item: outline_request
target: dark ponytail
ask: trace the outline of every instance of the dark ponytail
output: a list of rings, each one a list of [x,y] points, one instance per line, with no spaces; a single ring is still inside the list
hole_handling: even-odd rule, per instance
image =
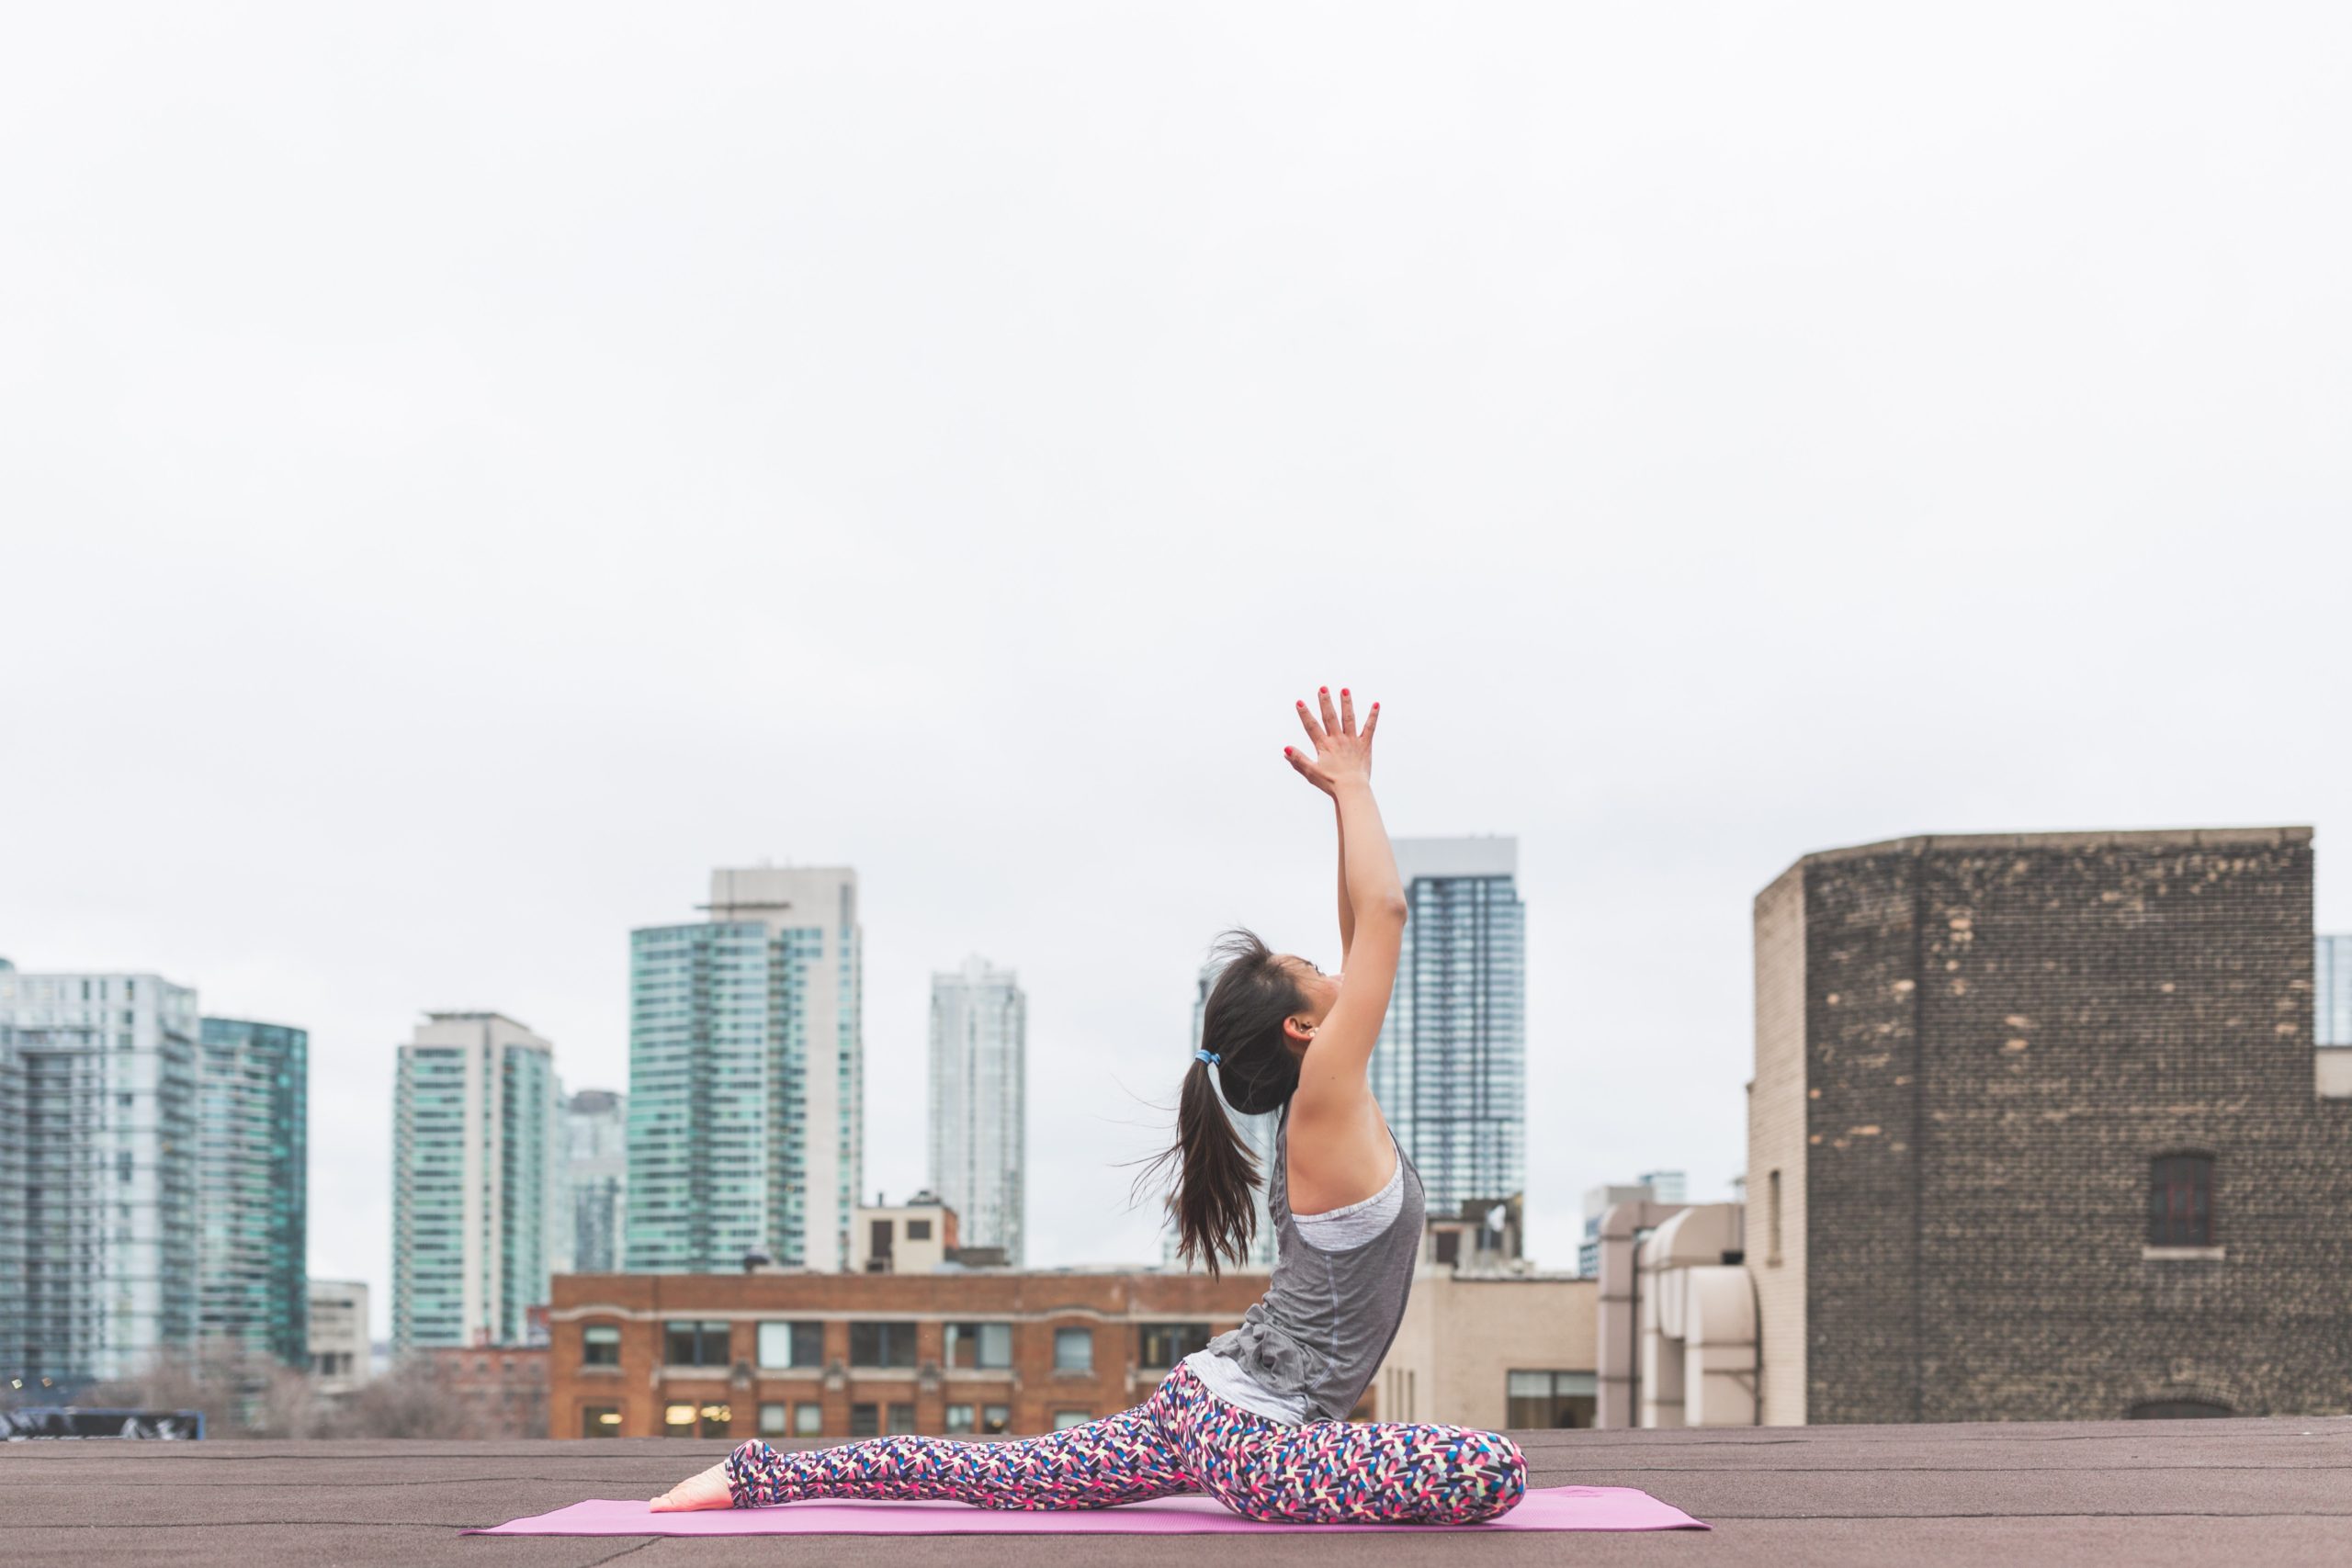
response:
[[[1234,1127],[1227,1111],[1251,1116],[1280,1110],[1297,1086],[1297,1059],[1284,1042],[1283,1021],[1304,1010],[1308,1002],[1275,953],[1246,929],[1220,936],[1211,955],[1222,964],[1204,1005],[1201,1049],[1221,1058],[1216,1069],[1196,1055],[1186,1071],[1180,1094],[1177,1143],[1151,1162],[1142,1180],[1172,1165],[1175,1178],[1165,1205],[1178,1235],[1177,1256],[1188,1267],[1203,1265],[1213,1278],[1219,1273],[1220,1258],[1238,1264],[1246,1258],[1257,1226],[1252,1193],[1264,1178],[1254,1154]]]

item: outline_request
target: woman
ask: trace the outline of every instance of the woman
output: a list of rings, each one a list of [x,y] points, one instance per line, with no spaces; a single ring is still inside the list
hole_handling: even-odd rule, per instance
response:
[[[1335,801],[1340,836],[1339,906],[1343,974],[1329,976],[1301,957],[1274,954],[1246,931],[1231,933],[1218,949],[1226,962],[1204,1008],[1204,1038],[1182,1085],[1177,1144],[1154,1165],[1175,1164],[1179,1255],[1216,1273],[1220,1256],[1239,1262],[1252,1239],[1255,1164],[1225,1113],[1281,1111],[1268,1196],[1280,1249],[1266,1293],[1241,1323],[1172,1370],[1144,1404],[1049,1435],[991,1443],[899,1435],[812,1450],[779,1451],[756,1439],[651,1502],[655,1511],[773,1505],[810,1498],[949,1499],[998,1509],[1094,1508],[1204,1490],[1238,1513],[1263,1521],[1473,1524],[1506,1513],[1525,1493],[1525,1461],[1508,1437],[1449,1427],[1346,1421],[1384,1357],[1404,1312],[1424,1224],[1423,1189],[1371,1093],[1366,1071],[1395,979],[1408,906],[1368,778],[1377,703],[1358,730],[1351,694],[1343,688],[1336,710],[1325,687],[1317,711],[1296,705],[1314,755],[1285,747],[1291,765]]]

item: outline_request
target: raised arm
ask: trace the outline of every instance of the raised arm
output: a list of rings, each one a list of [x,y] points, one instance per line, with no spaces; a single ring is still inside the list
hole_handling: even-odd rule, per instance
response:
[[[1370,739],[1379,715],[1375,704],[1359,732],[1350,693],[1343,690],[1336,710],[1326,689],[1320,695],[1319,715],[1302,701],[1298,715],[1314,746],[1314,756],[1288,748],[1285,754],[1298,772],[1333,798],[1340,823],[1343,936],[1347,951],[1339,993],[1301,1060],[1299,1086],[1291,1112],[1302,1131],[1320,1127],[1334,1134],[1342,1146],[1354,1144],[1356,1132],[1381,1137],[1375,1152],[1385,1153],[1385,1128],[1370,1096],[1367,1067],[1393,989],[1406,916],[1405,895],[1369,779]]]
[[[1344,813],[1335,811],[1338,843],[1338,904],[1340,942],[1340,970],[1344,972],[1354,937],[1354,913],[1350,893],[1346,845],[1346,828]],[[1371,765],[1372,734],[1376,726],[1377,707],[1375,704],[1360,733],[1363,752],[1363,769],[1368,779]],[[1340,695],[1340,721],[1342,727],[1353,724],[1351,693],[1343,686]],[[1322,700],[1328,706],[1328,688],[1322,688]]]

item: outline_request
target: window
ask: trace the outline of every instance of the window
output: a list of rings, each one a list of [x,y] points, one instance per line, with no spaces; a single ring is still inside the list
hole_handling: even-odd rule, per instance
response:
[[[2203,1155],[2183,1154],[2155,1157],[2151,1167],[2149,1245],[2155,1247],[2207,1247],[2211,1245],[2211,1157]]]
[[[728,1365],[729,1324],[722,1321],[673,1321],[665,1324],[664,1365],[683,1367],[722,1366]]]
[[[763,1368],[817,1368],[822,1366],[822,1324],[819,1322],[765,1322],[758,1325],[757,1344],[758,1365]]]
[[[912,1434],[915,1430],[915,1406],[910,1403],[890,1403],[887,1408],[886,1435]]]
[[[1594,1422],[1597,1384],[1596,1373],[1580,1371],[1513,1371],[1507,1373],[1507,1428],[1591,1427]]]
[[[1010,1432],[1009,1406],[1004,1404],[989,1404],[982,1407],[981,1432],[990,1435],[1001,1435]]]
[[[906,1237],[910,1241],[928,1241],[932,1235],[932,1222],[929,1218],[919,1219],[910,1218],[906,1223]]]
[[[1162,1323],[1139,1325],[1139,1366],[1148,1369],[1172,1368],[1192,1353],[1205,1348],[1210,1337],[1208,1325],[1196,1323]]]
[[[1767,1261],[1769,1266],[1780,1266],[1782,1259],[1782,1229],[1781,1173],[1778,1168],[1769,1172],[1768,1182],[1769,1250]]]
[[[1460,1249],[1461,1233],[1453,1228],[1436,1231],[1433,1237],[1434,1261],[1441,1266],[1451,1266],[1458,1263]]]
[[[949,1435],[965,1435],[974,1432],[974,1406],[967,1404],[950,1404],[944,1409],[944,1430]]]
[[[850,1365],[864,1368],[910,1368],[915,1366],[915,1325],[910,1323],[874,1322],[853,1322],[850,1326]]]
[[[618,1406],[608,1404],[590,1404],[582,1407],[581,1436],[584,1438],[613,1438],[620,1436],[621,1414]]]
[[[893,1224],[889,1219],[876,1219],[870,1223],[867,1270],[875,1272],[888,1271],[892,1256]]]
[[[664,1407],[664,1435],[668,1437],[690,1437],[695,1435],[695,1408],[692,1404],[673,1403]]]
[[[1081,1409],[1059,1409],[1055,1412],[1053,1419],[1054,1429],[1057,1431],[1083,1425],[1091,1420],[1091,1412]]]
[[[582,1366],[618,1366],[620,1359],[620,1330],[616,1325],[589,1325],[582,1329]]]
[[[1012,1366],[1012,1325],[1008,1323],[950,1323],[944,1326],[944,1366],[972,1369],[1003,1369]]]
[[[759,1431],[763,1437],[785,1435],[788,1428],[788,1408],[783,1403],[763,1403],[759,1405],[758,1419]]]
[[[1058,1373],[1091,1373],[1093,1369],[1093,1337],[1091,1329],[1078,1327],[1056,1328],[1054,1338],[1054,1371]]]
[[[878,1405],[871,1403],[852,1404],[850,1410],[850,1436],[854,1438],[880,1436]]]
[[[795,1406],[795,1436],[812,1437],[822,1435],[824,1427],[821,1405],[814,1402],[803,1402]]]
[[[730,1436],[731,1407],[724,1404],[707,1404],[699,1407],[700,1436],[707,1438],[725,1438]]]

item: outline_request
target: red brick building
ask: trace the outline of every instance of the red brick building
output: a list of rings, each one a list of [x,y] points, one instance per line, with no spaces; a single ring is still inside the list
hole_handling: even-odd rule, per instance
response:
[[[574,1275],[553,1280],[548,1412],[551,1438],[684,1436],[838,1439],[887,1433],[1029,1434],[1098,1417],[1142,1402],[1173,1363],[1238,1321],[1264,1291],[1267,1276],[995,1270],[913,1274]]]

